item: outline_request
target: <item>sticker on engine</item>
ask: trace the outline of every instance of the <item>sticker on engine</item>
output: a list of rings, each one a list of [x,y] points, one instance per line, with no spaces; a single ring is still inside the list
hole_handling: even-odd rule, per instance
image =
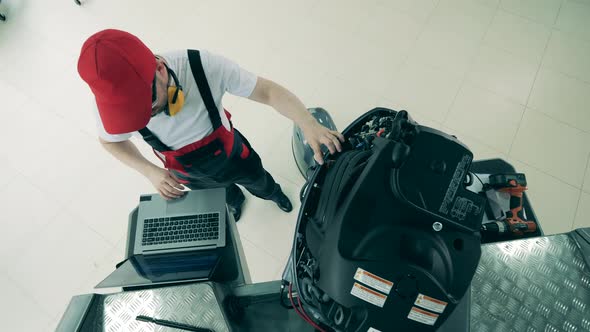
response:
[[[414,304],[428,310],[438,313],[443,313],[448,303],[443,301],[432,298],[422,294],[418,294],[417,298]]]
[[[473,201],[463,197],[457,196],[454,204],[450,213],[451,217],[457,219],[461,221],[465,220],[468,214],[478,215],[480,212],[479,208]]]
[[[463,177],[466,172],[468,165],[472,159],[469,155],[464,155],[462,159],[458,164],[454,172],[453,177],[448,187],[442,203],[438,211],[446,215],[449,213],[450,206],[453,202],[460,185],[463,183]]]
[[[371,327],[366,331],[369,332],[381,332],[381,331]]]
[[[387,298],[387,296],[355,282],[350,293],[354,296],[367,302],[382,308]]]
[[[409,314],[407,318],[427,325],[433,326],[438,318],[439,316],[440,315],[436,314],[420,309],[416,307],[412,307]]]
[[[390,292],[393,285],[393,282],[387,280],[373,274],[358,267],[355,274],[354,279],[375,289],[388,295]]]

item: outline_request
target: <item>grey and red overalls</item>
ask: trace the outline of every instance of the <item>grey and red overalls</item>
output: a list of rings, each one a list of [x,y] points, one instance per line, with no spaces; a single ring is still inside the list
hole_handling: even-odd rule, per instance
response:
[[[269,199],[280,188],[271,175],[264,169],[260,158],[240,132],[234,128],[230,121],[231,130],[227,130],[222,123],[218,109],[214,101],[202,64],[199,51],[195,50],[188,50],[188,57],[193,76],[213,126],[213,132],[204,138],[176,150],[171,149],[165,145],[146,127],[139,130],[145,141],[156,151],[160,152],[165,158],[158,157],[164,162],[164,166],[171,171],[190,189],[198,189],[226,187],[226,201],[231,207],[241,203],[240,198],[243,202],[241,191],[235,184],[243,185],[251,194],[264,199]],[[231,115],[224,109],[229,120]]]

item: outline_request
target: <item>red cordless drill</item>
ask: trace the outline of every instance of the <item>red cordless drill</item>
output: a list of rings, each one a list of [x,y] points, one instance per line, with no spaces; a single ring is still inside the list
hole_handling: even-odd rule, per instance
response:
[[[515,235],[522,235],[526,233],[536,232],[537,227],[536,223],[532,221],[528,221],[524,220],[523,209],[523,192],[527,190],[527,186],[525,174],[521,173],[509,173],[505,174],[495,174],[489,176],[489,186],[499,191],[509,193],[510,195],[510,210],[506,212],[506,219],[482,225],[482,231],[496,232],[501,234],[510,232]]]

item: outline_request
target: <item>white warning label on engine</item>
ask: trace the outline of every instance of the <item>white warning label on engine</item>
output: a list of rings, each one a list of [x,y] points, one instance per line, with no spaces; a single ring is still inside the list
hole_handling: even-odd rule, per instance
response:
[[[433,326],[439,316],[440,315],[436,314],[420,309],[416,307],[412,307],[409,314],[407,318],[424,324]]]
[[[390,292],[393,285],[393,282],[387,280],[380,277],[358,267],[354,277],[354,279],[367,285],[388,295]]]
[[[367,331],[368,332],[383,332],[374,328],[370,327]]]
[[[428,310],[438,313],[443,313],[448,303],[443,301],[432,298],[422,294],[418,294],[417,298],[414,304]]]
[[[379,307],[382,308],[387,298],[387,296],[355,282],[350,293],[354,296]]]

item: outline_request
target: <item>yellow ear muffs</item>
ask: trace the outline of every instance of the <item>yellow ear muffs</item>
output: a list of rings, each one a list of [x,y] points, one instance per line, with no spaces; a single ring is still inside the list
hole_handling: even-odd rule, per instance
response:
[[[173,116],[180,112],[184,104],[184,94],[182,90],[182,87],[178,86],[174,86],[172,87],[168,87],[168,106],[169,116]]]
[[[165,65],[169,73],[172,77],[176,86],[169,86],[167,91],[168,95],[168,115],[173,116],[180,112],[184,104],[184,95],[182,86],[181,86],[177,77],[175,73],[166,65]]]

